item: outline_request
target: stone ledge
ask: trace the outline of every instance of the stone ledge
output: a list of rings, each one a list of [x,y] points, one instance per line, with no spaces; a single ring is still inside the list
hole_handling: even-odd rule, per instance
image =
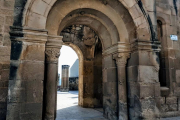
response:
[[[12,41],[22,41],[26,42],[41,43],[45,43],[47,40],[48,35],[47,34],[47,30],[37,29],[30,28],[26,27],[22,27],[12,26],[9,28],[11,29],[10,34],[11,36],[10,37]]]
[[[104,50],[102,54],[104,55],[102,56],[107,56],[111,54],[122,53],[120,52],[125,53],[130,53],[131,49],[130,51],[130,44],[123,42],[118,42],[117,44],[113,45],[105,50]]]
[[[160,49],[161,46],[159,41],[151,41],[139,40],[135,40],[135,41],[131,43],[131,50],[132,52],[139,51],[139,50],[142,51],[153,51],[158,52],[162,49]]]

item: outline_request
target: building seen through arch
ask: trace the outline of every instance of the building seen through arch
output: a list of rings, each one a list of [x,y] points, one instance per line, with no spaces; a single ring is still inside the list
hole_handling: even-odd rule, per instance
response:
[[[79,92],[78,101],[78,105],[82,108],[92,108],[103,107],[103,115],[105,119],[114,120],[157,120],[172,117],[176,117],[180,116],[180,56],[179,29],[179,12],[180,2],[176,0],[82,0],[5,0],[0,2],[0,120],[54,120],[57,116],[56,112],[58,68],[58,59],[61,54],[60,51],[63,45],[69,46],[77,53],[79,61],[79,69],[78,88]]]

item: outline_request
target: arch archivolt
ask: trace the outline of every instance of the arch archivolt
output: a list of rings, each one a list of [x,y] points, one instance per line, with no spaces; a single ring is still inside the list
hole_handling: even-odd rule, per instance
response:
[[[63,21],[68,15],[74,11],[80,10],[81,11],[84,9],[89,9],[88,14],[88,16],[93,18],[100,22],[103,25],[110,31],[112,31],[111,25],[112,27],[113,25],[113,29],[115,28],[119,37],[115,38],[112,37],[110,38],[114,40],[110,43],[114,44],[115,39],[119,39],[118,41],[124,42],[128,42],[134,40],[132,39],[150,40],[151,38],[151,34],[149,29],[149,25],[145,17],[144,16],[135,0],[130,0],[126,1],[120,0],[119,1],[113,0],[108,0],[104,3],[100,0],[75,0],[77,1],[67,0],[28,0],[28,1],[25,7],[23,19],[23,26],[27,26],[31,28],[43,29],[47,29],[50,36],[51,35],[57,35],[60,26]],[[87,15],[82,15],[85,16]],[[109,23],[110,20],[110,25]],[[114,34],[109,34],[112,35]]]
[[[83,16],[75,15],[70,18],[68,17],[63,19],[62,23],[60,25],[58,34],[60,34],[61,31],[65,28],[71,25],[78,24],[89,26],[92,29],[97,33],[98,33],[98,34],[103,45],[103,49],[105,49],[116,43],[120,40],[118,32],[116,28],[117,27],[112,24],[114,23],[109,22],[109,27],[108,24],[102,21],[95,16],[92,16],[89,14],[85,15],[81,15]]]

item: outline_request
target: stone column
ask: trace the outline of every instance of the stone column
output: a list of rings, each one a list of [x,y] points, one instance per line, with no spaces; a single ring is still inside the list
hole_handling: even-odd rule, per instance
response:
[[[53,120],[55,119],[56,111],[56,105],[57,87],[57,76],[58,72],[57,70],[58,60],[60,53],[60,49],[62,45],[62,37],[58,36],[48,36],[48,40],[46,44],[45,57],[46,55],[46,68],[45,72],[46,76],[45,81],[45,114],[45,120]]]
[[[61,80],[61,86],[60,91],[63,92],[69,92],[69,65],[62,65],[62,69]]]
[[[118,80],[117,84],[118,82],[118,98],[119,114],[119,120],[127,120],[128,118],[127,100],[127,94],[126,81],[127,83],[126,78],[126,67],[127,59],[129,58],[130,54],[128,53],[118,53],[113,55],[113,59],[115,59],[117,67]]]

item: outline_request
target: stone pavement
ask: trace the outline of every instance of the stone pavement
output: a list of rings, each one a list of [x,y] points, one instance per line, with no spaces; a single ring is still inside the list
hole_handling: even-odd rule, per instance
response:
[[[180,120],[180,117],[171,117],[169,118],[161,118],[161,120]]]
[[[71,91],[69,92],[58,92],[57,99],[57,116],[56,120],[108,120],[103,117],[103,110],[101,109],[81,108],[83,107],[78,106],[78,91]],[[161,120],[180,120],[180,117],[172,117],[170,118],[161,118]]]
[[[108,120],[103,117],[103,113],[102,109],[95,109],[87,108],[83,108],[79,106],[78,105],[78,91],[70,91],[69,93],[67,92],[58,92],[57,99],[57,116],[56,120]]]

